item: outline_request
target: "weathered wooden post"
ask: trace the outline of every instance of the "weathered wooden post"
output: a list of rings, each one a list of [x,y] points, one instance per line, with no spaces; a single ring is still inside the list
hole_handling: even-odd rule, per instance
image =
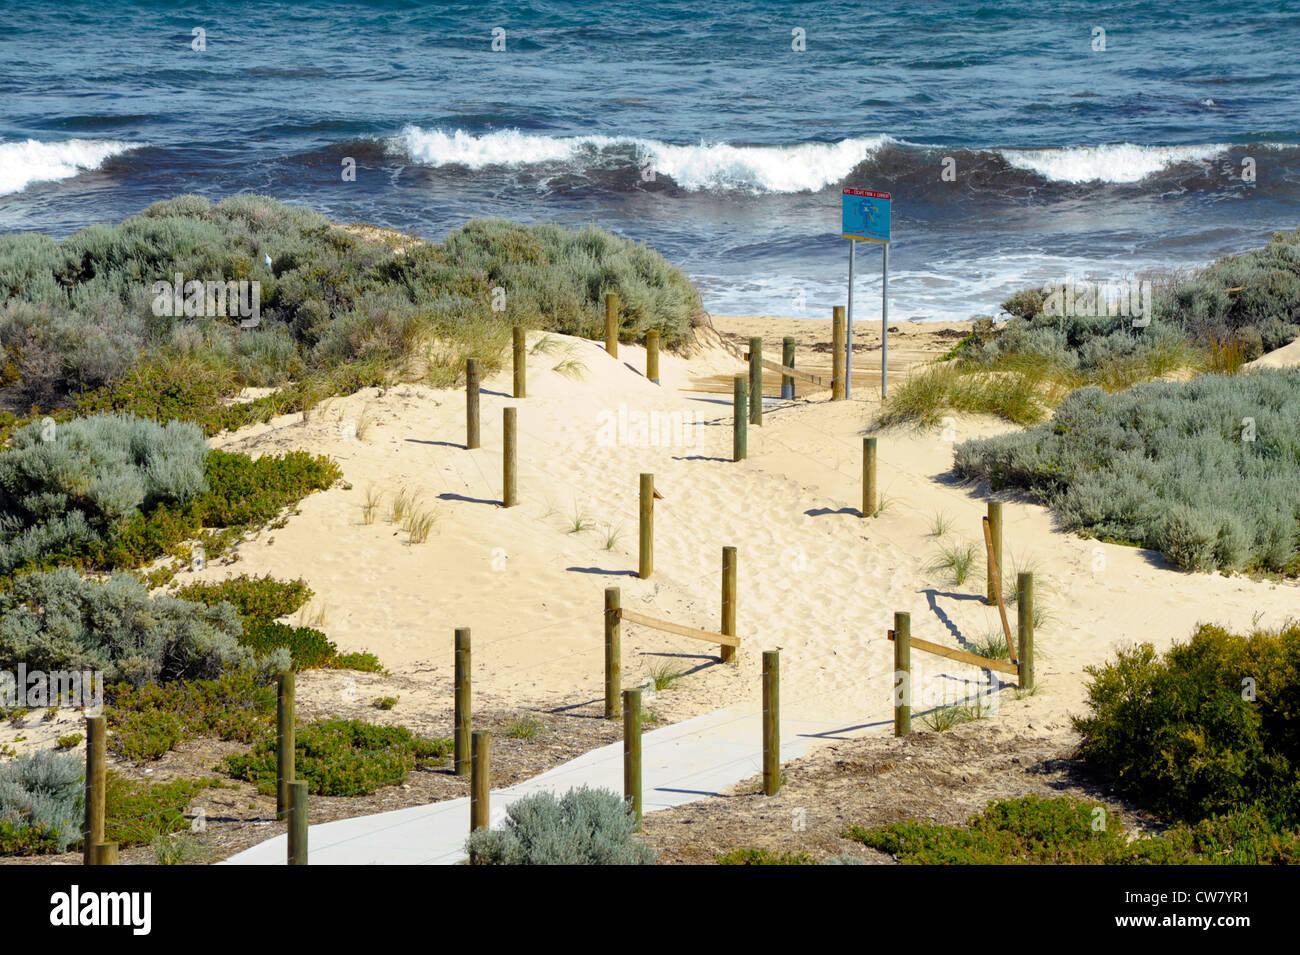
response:
[[[471,805],[471,831],[490,828],[490,734],[485,731],[475,731],[472,738]]]
[[[290,785],[291,800],[288,830],[288,853],[287,864],[295,866],[308,866],[308,785],[306,781],[294,780]]]
[[[832,333],[832,400],[844,400],[845,393],[844,362],[846,335],[845,308],[841,306],[833,306]]]
[[[290,784],[296,778],[295,761],[296,752],[295,675],[291,669],[278,674],[277,691],[277,820],[285,820],[290,809]]]
[[[102,716],[86,717],[87,736],[84,810],[83,865],[96,865],[95,847],[104,841],[106,769],[106,718]]]
[[[1019,660],[1018,665],[1018,683],[1021,690],[1033,690],[1035,686],[1033,647],[1034,629],[1034,581],[1032,572],[1021,572],[1017,578],[1017,611]]]
[[[659,366],[659,341],[660,335],[659,330],[647,330],[646,337],[646,377],[658,385],[660,381]]]
[[[762,398],[763,388],[762,343],[761,337],[750,337],[749,342],[749,423],[762,426],[763,404]]]
[[[617,587],[605,588],[605,613],[604,618],[605,652],[605,718],[612,719],[620,716],[621,652],[621,590]]]
[[[517,325],[512,329],[513,339],[513,398],[522,399],[526,397],[526,332],[523,326]]]
[[[792,369],[795,365],[795,337],[783,337],[782,365]],[[788,400],[795,398],[795,381],[793,377],[783,374],[781,384],[781,399]]]
[[[894,657],[895,671],[894,676],[895,736],[907,735],[910,731],[912,700],[910,657],[910,613],[896,611],[894,621]]]
[[[470,772],[471,745],[471,628],[456,628],[454,638],[454,734],[453,738],[454,754],[454,775],[463,776]]]
[[[994,563],[987,567],[987,587],[986,604],[991,606],[996,604],[998,577],[1002,567],[1002,503],[997,501],[989,501],[987,505],[987,513],[992,544]]]
[[[877,512],[879,505],[877,490],[877,437],[863,437],[863,494],[862,517],[873,517]]]
[[[639,577],[646,580],[653,572],[654,475],[649,473],[642,473],[640,477],[639,538]]]
[[[746,375],[736,375],[734,379],[733,400],[733,461],[744,460],[747,456],[747,400],[748,388]]]
[[[509,508],[518,504],[517,495],[517,409],[513,407],[503,408],[503,506]]]
[[[618,322],[619,300],[617,293],[610,292],[605,295],[606,319],[605,336],[607,353],[612,357],[618,358]]]
[[[723,635],[736,636],[737,582],[737,547],[724,545],[722,555],[721,614],[721,624],[720,631]],[[723,663],[735,661],[736,647],[722,645],[720,656]]]
[[[93,847],[93,866],[119,865],[119,842],[100,842]]]
[[[467,414],[466,449],[476,449],[480,447],[480,383],[478,358],[467,358],[466,363],[466,404]]]
[[[780,787],[780,732],[779,709],[779,650],[763,651],[762,660],[762,723],[763,773],[764,793],[770,796],[776,794]]]
[[[641,689],[623,690],[624,743],[623,747],[624,759],[624,800],[629,802],[636,821],[636,830],[641,830],[643,811],[642,786],[641,714],[642,710]]]

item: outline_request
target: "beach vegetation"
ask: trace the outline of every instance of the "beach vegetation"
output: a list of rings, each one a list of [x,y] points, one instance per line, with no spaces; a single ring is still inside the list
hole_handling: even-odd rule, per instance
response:
[[[465,847],[472,865],[643,865],[653,863],[656,855],[636,834],[637,824],[629,803],[610,790],[584,787],[571,789],[558,798],[549,792],[538,793],[515,801],[508,806],[505,824],[499,829],[480,829],[470,835]]]

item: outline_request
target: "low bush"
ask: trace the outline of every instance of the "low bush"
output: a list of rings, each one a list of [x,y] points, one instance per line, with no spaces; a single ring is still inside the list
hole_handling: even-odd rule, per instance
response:
[[[260,525],[269,522],[283,510],[314,491],[327,489],[342,476],[338,466],[328,458],[294,450],[281,455],[265,455],[255,459],[243,454],[213,451],[208,456],[206,472],[209,489],[203,500],[204,521],[207,526],[220,527]]]
[[[717,857],[716,860],[719,865],[815,865],[819,864],[815,857],[805,852],[775,852],[761,848],[738,848]]]
[[[265,655],[282,648],[288,651],[294,671],[330,667],[338,657],[337,646],[320,631],[313,628],[293,626],[273,621],[247,620],[240,642],[260,655]]]
[[[401,784],[414,768],[441,764],[452,749],[451,741],[443,738],[425,739],[400,726],[377,726],[357,720],[330,720],[311,724],[297,731],[295,737],[295,773],[298,780],[308,782],[309,793],[330,796],[366,795],[382,787]],[[272,738],[258,742],[249,753],[229,756],[223,763],[225,771],[233,777],[253,782],[264,795],[274,793],[276,782],[276,740]]]
[[[210,606],[223,602],[231,603],[243,617],[269,621],[292,613],[301,608],[313,596],[313,592],[302,578],[291,581],[279,580],[270,576],[258,577],[242,575],[217,582],[194,582],[178,589],[174,595],[180,599],[201,603]]]
[[[971,817],[965,828],[911,820],[879,828],[849,827],[846,836],[895,857],[904,864],[941,865],[1051,864],[1170,865],[1187,864],[1293,864],[1300,859],[1300,833],[1275,830],[1264,817],[1250,809],[1207,819],[1192,826],[1180,825],[1158,836],[1133,836],[1116,815],[1106,813],[1105,807],[1069,797],[1043,798],[1033,795],[991,803],[984,811]]]
[[[183,681],[139,686],[120,684],[107,688],[105,713],[111,733],[108,744],[110,750],[120,757],[138,762],[157,759],[185,740],[206,737],[249,743],[275,730],[276,690],[266,673],[255,671],[238,671],[215,679]]]
[[[1189,382],[1152,382],[1109,396],[1095,387],[1075,391],[1062,402],[1052,421],[1021,433],[964,442],[955,448],[955,470],[962,477],[987,480],[993,489],[1018,488],[1031,492],[1053,510],[1064,529],[1159,550],[1175,565],[1190,570],[1300,572],[1300,369],[1263,369],[1238,376],[1203,375]]]
[[[229,671],[256,666],[269,673],[288,664],[287,653],[272,653],[260,659],[239,643],[241,628],[235,609],[227,603],[209,607],[169,597],[151,597],[145,587],[131,575],[120,574],[102,582],[82,578],[68,567],[48,572],[27,574],[14,579],[9,590],[0,593],[0,669],[16,670],[20,661],[30,669],[101,672],[106,682],[125,682],[135,685],[185,679],[215,678]]]
[[[549,793],[540,793],[517,800],[509,805],[504,828],[479,830],[471,834],[466,844],[471,863],[484,865],[640,865],[653,863],[656,854],[636,836],[636,821],[629,804],[609,790],[584,787],[567,791],[559,799]]]
[[[1120,651],[1113,663],[1089,668],[1088,702],[1091,713],[1074,721],[1083,738],[1080,755],[1147,806],[1170,817],[1192,822],[1252,805],[1281,827],[1296,828],[1300,821],[1300,624],[1276,633],[1260,631],[1244,637],[1205,624],[1184,644],[1176,645],[1160,658],[1148,643]]]
[[[107,775],[105,789],[105,842],[116,842],[123,848],[151,844],[161,837],[191,829],[191,821],[185,817],[189,806],[202,791],[220,784],[216,778],[178,779],[164,783],[152,783],[130,779],[110,770]]]
[[[0,764],[0,854],[17,854],[60,853],[80,842],[84,820],[84,764],[76,755],[39,751]]]

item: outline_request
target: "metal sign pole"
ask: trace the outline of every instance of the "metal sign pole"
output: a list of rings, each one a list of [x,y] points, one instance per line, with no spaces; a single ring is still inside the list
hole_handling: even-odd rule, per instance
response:
[[[882,324],[881,390],[882,401],[887,397],[887,337],[888,329],[887,306],[889,243],[885,241],[882,245],[883,256],[882,263],[882,300],[881,304]]]
[[[851,394],[852,342],[853,316],[853,296],[855,255],[856,241],[850,238],[849,243],[849,262],[846,331],[844,394],[845,399],[849,398]]]

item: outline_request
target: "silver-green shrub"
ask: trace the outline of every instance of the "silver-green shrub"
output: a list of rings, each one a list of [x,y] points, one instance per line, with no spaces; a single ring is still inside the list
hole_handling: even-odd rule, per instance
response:
[[[15,843],[18,850],[29,849],[62,852],[81,839],[84,820],[84,767],[78,756],[45,750],[32,753],[0,765],[0,839]]]
[[[584,786],[567,792],[557,799],[552,793],[539,793],[516,801],[508,807],[504,828],[478,830],[467,839],[466,850],[474,864],[497,865],[641,865],[653,863],[656,854],[637,837],[635,819],[628,804],[611,790]]]
[[[1078,389],[1064,399],[1051,422],[1014,434],[965,442],[955,448],[955,469],[962,477],[988,480],[994,489],[1013,487],[1028,490],[1053,509],[1063,528],[1107,540],[1134,543],[1161,551],[1175,566],[1195,570],[1300,572],[1300,369],[1262,369],[1239,375],[1202,375],[1188,382],[1150,382],[1110,395],[1097,388]]]
[[[270,673],[290,666],[287,651],[280,650],[260,659],[238,642],[243,627],[234,606],[225,602],[210,606],[169,597],[151,597],[145,587],[130,574],[119,574],[101,583],[83,578],[68,567],[47,572],[27,574],[15,578],[8,592],[0,593],[0,670],[14,671],[21,662],[30,670],[102,671],[108,683],[124,681],[134,685],[180,679],[214,678],[229,671],[255,665]]]

